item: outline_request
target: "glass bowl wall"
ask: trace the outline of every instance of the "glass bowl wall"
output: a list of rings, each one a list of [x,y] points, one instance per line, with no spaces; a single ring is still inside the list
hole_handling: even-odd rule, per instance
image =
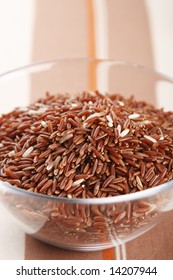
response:
[[[157,224],[162,217],[164,212],[173,208],[173,182],[171,181],[162,185],[146,190],[135,193],[114,197],[86,199],[78,199],[60,198],[33,193],[11,186],[8,183],[0,182],[0,202],[6,207],[23,230],[37,238],[53,245],[69,249],[82,250],[97,250],[112,247],[123,242],[126,242],[137,237]],[[18,106],[24,106],[44,96],[45,92],[56,93],[68,92],[72,95],[79,93],[84,90],[93,90],[97,89],[102,92],[119,93],[127,97],[133,95],[138,100],[143,100],[152,103],[158,107],[163,107],[167,110],[173,110],[173,102],[171,102],[171,93],[173,93],[173,81],[167,77],[150,69],[120,61],[108,60],[80,59],[63,59],[47,62],[43,62],[11,71],[0,76],[0,91],[1,99],[0,112],[5,113],[13,109]]]

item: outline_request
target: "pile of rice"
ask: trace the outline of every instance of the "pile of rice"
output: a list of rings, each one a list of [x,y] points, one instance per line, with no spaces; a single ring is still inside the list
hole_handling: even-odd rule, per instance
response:
[[[133,97],[125,98],[119,94],[103,95],[97,91],[95,92],[86,91],[74,97],[67,94],[51,95],[47,93],[45,97],[25,108],[17,108],[11,112],[0,117],[0,179],[28,191],[61,197],[76,198],[95,198],[115,196],[144,190],[165,183],[173,178],[173,113],[158,109],[147,103],[136,101]]]

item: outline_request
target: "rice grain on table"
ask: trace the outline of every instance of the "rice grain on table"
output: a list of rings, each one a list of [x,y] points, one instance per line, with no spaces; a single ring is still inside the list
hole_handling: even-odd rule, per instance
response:
[[[73,198],[86,198],[114,196],[131,193],[153,187],[173,179],[173,112],[166,112],[162,109],[157,109],[153,106],[143,101],[136,101],[133,97],[125,98],[119,94],[103,95],[97,91],[86,91],[73,97],[67,94],[59,94],[51,95],[47,93],[46,98],[41,98],[36,102],[24,108],[16,108],[11,113],[0,115],[0,180],[6,181],[15,186],[29,191],[62,197]],[[115,220],[117,224],[125,214],[119,213]],[[102,221],[98,219],[97,226],[101,225]]]

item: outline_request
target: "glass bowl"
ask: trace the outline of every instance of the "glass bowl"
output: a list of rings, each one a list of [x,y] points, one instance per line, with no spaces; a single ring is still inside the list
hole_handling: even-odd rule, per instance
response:
[[[173,180],[150,189],[144,190],[134,193],[113,197],[84,199],[62,198],[29,192],[11,185],[7,183],[0,181],[0,201],[3,205],[11,214],[22,229],[27,233],[38,239],[56,246],[68,249],[87,251],[99,250],[112,247],[136,238],[153,227],[160,221],[163,216],[164,212],[173,209]],[[43,62],[14,70],[0,76],[1,113],[5,113],[13,109],[18,106],[25,106],[41,97],[48,91],[52,93],[63,92],[67,92],[73,95],[84,90],[98,90],[102,92],[116,93],[120,93],[126,97],[134,95],[137,100],[143,100],[152,103],[158,107],[163,107],[167,110],[173,110],[171,96],[173,92],[173,80],[151,69],[147,69],[143,66],[135,65],[126,62],[111,60],[100,60],[85,58],[79,58],[77,59],[66,59]]]

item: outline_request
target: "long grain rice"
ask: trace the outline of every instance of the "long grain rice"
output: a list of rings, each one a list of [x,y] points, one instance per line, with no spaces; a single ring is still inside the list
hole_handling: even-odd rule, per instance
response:
[[[173,178],[173,133],[172,129],[173,123],[173,113],[158,109],[145,102],[138,102],[131,98],[127,99],[117,94],[110,95],[86,91],[75,97],[68,96],[67,94],[47,95],[24,109],[17,108],[10,113],[1,115],[0,120],[0,179],[18,187],[35,192],[62,197],[74,198],[87,198],[120,195],[154,187]]]

